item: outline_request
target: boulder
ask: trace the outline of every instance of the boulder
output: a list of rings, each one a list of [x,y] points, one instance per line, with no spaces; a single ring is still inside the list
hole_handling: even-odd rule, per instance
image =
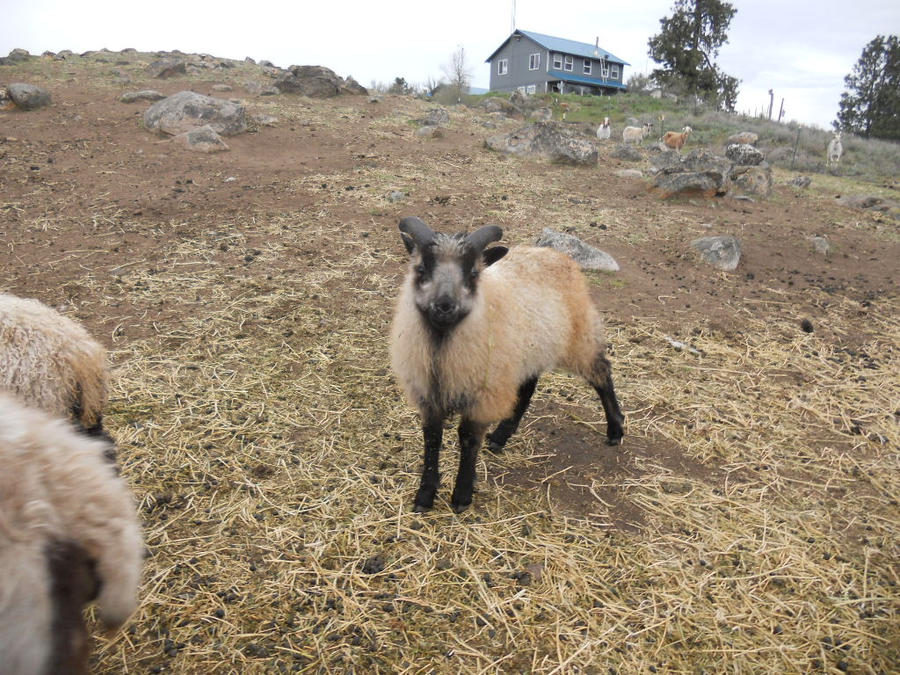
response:
[[[529,119],[537,121],[547,121],[552,120],[552,109],[548,107],[543,107],[533,110],[529,115]]]
[[[486,139],[486,146],[497,151],[515,155],[544,158],[556,163],[579,165],[597,165],[598,153],[592,142],[579,137],[571,130],[555,122],[547,122],[536,122],[521,128],[510,134],[499,134]]]
[[[125,103],[132,103],[138,101],[148,101],[155,102],[164,99],[165,95],[158,91],[154,90],[140,90],[142,91],[130,92],[126,92],[119,96],[118,101]]]
[[[14,48],[9,52],[8,56],[0,59],[0,65],[14,65],[28,60],[31,56],[28,51],[20,48]]]
[[[755,145],[758,141],[758,134],[748,131],[744,131],[731,135],[727,140],[727,144],[742,144]]]
[[[771,167],[765,162],[757,166],[744,166],[734,165],[729,175],[731,183],[728,194],[733,197],[745,197],[767,199],[772,194],[773,180]]]
[[[524,117],[522,109],[505,99],[496,97],[482,99],[479,105],[483,109],[489,113],[501,113],[506,116],[511,117]]]
[[[862,209],[883,210],[883,199],[876,196],[850,195],[844,195],[837,197],[837,203],[851,208]]]
[[[553,248],[567,254],[572,258],[584,269],[598,270],[612,272],[617,272],[620,268],[616,261],[607,253],[585,243],[579,238],[569,234],[556,232],[548,228],[544,228],[536,243],[537,246]]]
[[[227,136],[245,132],[247,127],[244,107],[232,102],[188,91],[182,91],[157,102],[144,113],[144,124],[147,129],[173,135],[179,134],[200,126],[209,125],[216,133]]]
[[[682,156],[677,153],[662,153],[656,156],[653,161],[656,174],[654,181],[655,189],[664,199],[677,194],[700,194],[707,197],[728,193],[732,163],[728,160],[699,149]]]
[[[812,245],[814,250],[818,253],[827,256],[831,250],[831,245],[829,241],[825,236],[816,235],[809,238],[809,240]]]
[[[12,83],[7,86],[8,96],[19,109],[26,110],[35,110],[46,106],[50,104],[52,99],[50,93],[43,89],[34,85],[23,83]]]
[[[614,151],[610,153],[611,157],[628,161],[642,161],[644,157],[640,150],[632,146],[623,144],[618,146]]]
[[[154,62],[147,66],[146,72],[152,77],[157,78],[167,78],[186,73],[186,61],[178,59],[163,59]]]
[[[790,185],[801,188],[808,188],[811,183],[811,178],[808,176],[799,176],[789,181]]]
[[[450,119],[449,112],[444,108],[436,108],[429,110],[425,117],[420,121],[423,125],[436,127],[449,125]]]
[[[725,154],[727,158],[732,160],[735,164],[745,166],[755,166],[761,164],[765,158],[762,152],[750,144],[731,144],[726,147]]]
[[[416,135],[425,138],[439,138],[443,137],[443,133],[439,127],[432,125],[423,125],[416,130]]]
[[[706,262],[723,271],[733,271],[738,265],[741,255],[741,245],[738,239],[729,235],[711,236],[699,238],[691,242],[691,246],[700,253],[702,259]]]
[[[642,172],[637,169],[623,169],[615,172],[616,176],[624,178],[642,178],[643,176]]]
[[[229,147],[213,129],[210,125],[205,125],[174,136],[172,140],[180,144],[193,152],[211,153],[225,151],[229,150]]]
[[[294,66],[289,67],[287,74],[277,80],[273,85],[282,93],[294,93],[315,98],[328,98],[344,94],[368,94],[367,90],[359,85],[352,77],[345,80],[329,69],[321,66]]]

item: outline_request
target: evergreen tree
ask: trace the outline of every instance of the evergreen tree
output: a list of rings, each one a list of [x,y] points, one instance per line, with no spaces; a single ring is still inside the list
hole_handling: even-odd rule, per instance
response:
[[[841,96],[837,119],[833,124],[835,128],[853,132],[862,136],[896,140],[900,139],[900,42],[895,34],[887,37],[879,35],[866,46],[850,74],[845,77],[844,83],[847,90]]]
[[[663,67],[652,72],[654,79],[664,85],[697,96],[726,110],[733,111],[736,102],[739,80],[720,71],[714,62],[720,48],[727,40],[727,29],[737,10],[730,3],[717,0],[675,0],[671,15],[660,20],[661,32],[649,39],[649,56]]]

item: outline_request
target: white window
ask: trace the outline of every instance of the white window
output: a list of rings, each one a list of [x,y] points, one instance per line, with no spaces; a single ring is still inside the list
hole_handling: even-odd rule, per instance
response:
[[[570,55],[566,55],[565,57],[564,70],[568,72],[573,71],[574,65],[574,58]]]
[[[534,53],[529,56],[529,70],[538,70],[540,65],[540,53]]]
[[[619,77],[619,66],[617,65],[612,65],[610,68],[610,74],[613,79],[618,79]]]
[[[536,93],[536,85],[528,85],[527,88],[527,94],[532,95]]]
[[[523,94],[527,93],[526,92],[526,87],[523,85],[517,87],[517,91]]]
[[[584,75],[591,75],[592,67],[592,63],[589,59],[585,59],[584,61],[583,72]]]
[[[508,59],[500,59],[497,63],[497,74],[501,76],[508,74]]]
[[[563,60],[561,54],[553,54],[553,68],[556,70],[561,70],[563,66]]]

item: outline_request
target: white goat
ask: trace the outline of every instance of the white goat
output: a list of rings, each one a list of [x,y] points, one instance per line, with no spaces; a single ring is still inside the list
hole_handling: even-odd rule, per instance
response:
[[[609,139],[611,135],[611,128],[609,118],[605,117],[603,122],[598,128],[596,132],[597,138],[603,140]]]
[[[828,145],[826,157],[826,166],[831,167],[835,167],[839,164],[843,150],[841,140],[842,132],[837,130]]]
[[[398,382],[422,417],[424,437],[424,468],[414,505],[417,512],[431,508],[439,485],[438,467],[444,420],[454,412],[462,415],[458,430],[461,457],[451,504],[458,513],[471,505],[476,457],[489,424],[500,422],[487,437],[492,451],[500,451],[521,422],[541,373],[559,365],[585,378],[599,394],[607,422],[607,443],[615,446],[622,440],[624,419],[614,391],[601,318],[592,303],[580,268],[570,257],[554,249],[538,247],[485,247],[503,236],[498,226],[486,226],[467,236],[436,233],[418,218],[404,218],[400,223],[401,236],[411,258],[395,312],[391,334],[391,360]]]
[[[643,139],[647,135],[652,131],[652,123],[648,123],[644,123],[642,127],[636,127],[628,126],[623,129],[623,143],[627,144],[634,142],[639,144]]]

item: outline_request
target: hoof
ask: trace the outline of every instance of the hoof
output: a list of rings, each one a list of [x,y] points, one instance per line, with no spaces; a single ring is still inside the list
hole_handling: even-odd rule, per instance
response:
[[[500,444],[490,440],[489,439],[486,445],[486,449],[490,452],[494,454],[501,454],[504,450],[506,444]]]
[[[607,445],[610,446],[617,446],[621,444],[622,439],[621,435],[620,437],[613,438],[609,438],[607,441]]]
[[[415,504],[413,510],[414,513],[424,513],[430,511],[432,507],[419,504]]]
[[[462,513],[468,509],[471,504],[453,504],[453,508],[454,512],[458,514]]]

